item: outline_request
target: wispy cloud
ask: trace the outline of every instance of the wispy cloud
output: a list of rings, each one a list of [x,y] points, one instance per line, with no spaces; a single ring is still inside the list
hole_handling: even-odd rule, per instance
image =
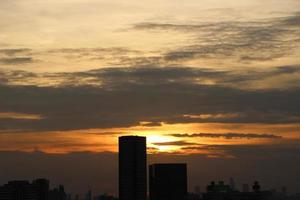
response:
[[[167,134],[174,137],[185,138],[198,138],[196,137],[203,138],[216,138],[235,139],[239,139],[243,138],[248,139],[280,139],[283,137],[281,136],[280,136],[272,134],[268,134],[262,133],[263,134],[253,133],[194,133],[190,134]]]
[[[0,55],[13,56],[19,55],[22,54],[20,55],[31,53],[32,50],[27,48],[13,48],[9,49],[0,49]]]
[[[0,58],[0,63],[2,64],[9,65],[13,65],[24,64],[33,62],[33,58],[31,57],[12,57],[8,58]]]
[[[163,31],[170,30],[193,34],[193,45],[186,45],[175,50],[171,50],[165,54],[164,60],[172,62],[178,62],[182,60],[186,60],[202,58],[222,59],[227,58],[236,58],[241,61],[247,62],[254,61],[266,61],[280,58],[292,53],[295,48],[299,46],[299,37],[300,33],[299,22],[300,13],[294,13],[294,15],[287,16],[247,22],[235,21],[228,21],[212,23],[192,24],[159,23],[147,22],[133,25],[133,29],[140,30],[159,30]]]
[[[243,159],[243,158],[252,159],[256,159],[277,158],[281,158],[287,156],[290,158],[299,158],[298,154],[300,150],[299,145],[299,139],[294,141],[288,141],[287,143],[277,144],[252,144],[234,145],[230,144],[226,145],[206,145],[190,146],[182,147],[183,150],[197,150],[201,151],[205,150],[210,152],[220,157],[224,157],[226,155],[230,156],[234,158],[238,158]]]
[[[0,112],[0,120],[3,119],[8,119],[25,120],[39,120],[43,119],[43,117],[39,115],[33,114],[18,113],[8,112]]]
[[[154,145],[161,146],[182,146],[193,145],[197,145],[199,144],[194,142],[180,141],[172,141],[170,142],[159,142],[153,143]]]

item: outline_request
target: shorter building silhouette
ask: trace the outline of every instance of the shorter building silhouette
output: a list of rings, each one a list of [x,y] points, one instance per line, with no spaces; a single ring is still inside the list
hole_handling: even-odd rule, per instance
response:
[[[187,200],[187,168],[186,164],[154,164],[149,166],[149,176],[150,196],[150,200]]]

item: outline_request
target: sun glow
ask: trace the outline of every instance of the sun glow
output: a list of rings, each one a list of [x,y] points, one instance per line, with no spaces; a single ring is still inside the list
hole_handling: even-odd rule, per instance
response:
[[[157,135],[150,135],[148,136],[147,137],[147,145],[150,149],[154,149],[154,153],[155,151],[162,152],[173,152],[180,149],[179,147],[172,145],[163,145],[165,146],[159,145],[154,144],[156,143],[173,142],[174,140],[175,139],[169,136]]]

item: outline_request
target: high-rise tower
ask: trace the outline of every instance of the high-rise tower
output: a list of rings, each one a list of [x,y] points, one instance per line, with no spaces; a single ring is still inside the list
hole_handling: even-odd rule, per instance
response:
[[[147,163],[146,158],[146,137],[132,136],[123,136],[119,138],[119,200],[147,200],[147,166],[146,168]]]

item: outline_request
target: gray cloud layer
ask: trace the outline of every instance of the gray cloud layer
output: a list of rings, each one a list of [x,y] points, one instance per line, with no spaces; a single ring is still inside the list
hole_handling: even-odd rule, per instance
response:
[[[138,126],[140,121],[150,121],[160,126],[160,122],[173,123],[196,123],[211,122],[234,123],[300,123],[300,93],[298,88],[283,90],[244,90],[220,84],[224,82],[236,83],[255,78],[248,74],[244,76],[232,75],[231,72],[177,67],[164,68],[150,67],[133,68],[113,68],[74,73],[49,74],[42,78],[57,77],[66,79],[62,84],[55,87],[15,86],[7,84],[8,79],[32,79],[41,75],[19,71],[4,73],[5,77],[1,79],[0,92],[0,112],[30,113],[40,115],[43,119],[32,122],[13,119],[0,119],[0,126],[2,130],[18,129],[39,131],[48,130],[71,130],[85,128],[100,128]],[[282,67],[268,73],[256,73],[262,77],[285,73],[293,73],[299,69],[298,67]],[[217,80],[221,83],[216,85],[204,85],[198,83],[199,79],[211,77]],[[85,79],[91,79],[100,85],[75,84]],[[206,114],[212,117],[200,118],[189,117],[189,115],[200,115]],[[226,117],[213,117],[220,114]]]

